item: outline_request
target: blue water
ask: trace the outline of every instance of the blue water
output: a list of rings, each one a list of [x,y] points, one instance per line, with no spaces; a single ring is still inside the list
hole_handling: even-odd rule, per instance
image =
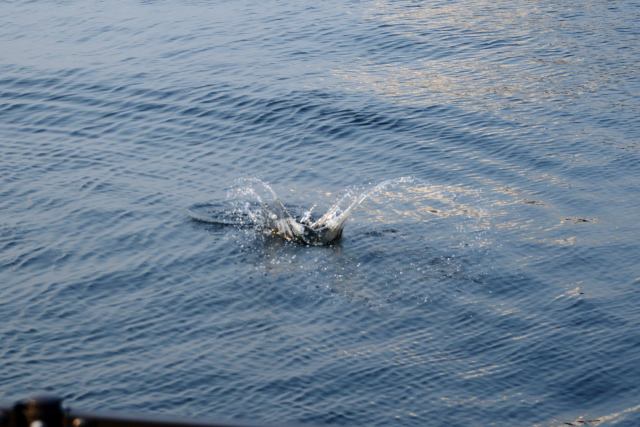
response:
[[[44,1],[0,3],[0,400],[10,401],[44,391],[62,396],[71,407],[258,422],[358,426],[481,426],[640,425],[640,2],[631,0],[569,2],[547,1],[234,1],[193,1],[149,2]],[[344,194],[362,194],[391,179],[392,185],[368,198],[349,217],[339,244],[310,248],[251,227],[194,222],[187,213],[192,206],[222,206],[247,185],[243,178],[266,181],[284,204],[324,211]]]

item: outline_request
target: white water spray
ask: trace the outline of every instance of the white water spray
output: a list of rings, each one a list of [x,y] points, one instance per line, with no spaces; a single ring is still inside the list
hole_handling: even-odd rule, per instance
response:
[[[280,199],[270,185],[257,178],[243,178],[238,180],[236,185],[228,191],[226,207],[223,212],[204,212],[197,206],[189,210],[190,216],[197,221],[221,224],[231,224],[241,226],[251,226],[266,233],[277,235],[287,240],[310,245],[328,245],[340,240],[346,221],[367,198],[377,195],[392,186],[414,182],[413,178],[403,177],[397,179],[387,180],[365,191],[350,188],[330,206],[326,212],[314,220],[313,212],[317,205],[313,204],[310,208],[302,210],[298,215],[293,215]]]

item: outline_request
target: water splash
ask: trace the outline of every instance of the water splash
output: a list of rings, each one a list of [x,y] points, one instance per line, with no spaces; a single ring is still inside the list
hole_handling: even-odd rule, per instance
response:
[[[242,178],[236,181],[236,185],[227,192],[227,199],[224,203],[194,205],[187,211],[191,218],[197,221],[221,225],[232,225],[240,227],[251,227],[259,231],[281,237],[289,241],[315,246],[332,244],[340,239],[346,222],[357,208],[367,199],[381,193],[392,186],[413,183],[414,179],[409,176],[384,181],[367,190],[349,188],[319,217],[314,217],[314,211],[317,205],[313,204],[310,208],[302,209],[295,207],[288,208],[281,200],[271,186],[258,178]]]
[[[332,228],[343,227],[345,221],[349,218],[353,211],[359,207],[365,200],[379,194],[390,187],[395,185],[404,184],[409,184],[415,181],[412,177],[401,177],[394,179],[386,180],[382,182],[370,189],[365,191],[360,191],[353,189],[347,189],[345,193],[328,209],[326,213],[313,223],[313,226],[318,227],[326,226]]]

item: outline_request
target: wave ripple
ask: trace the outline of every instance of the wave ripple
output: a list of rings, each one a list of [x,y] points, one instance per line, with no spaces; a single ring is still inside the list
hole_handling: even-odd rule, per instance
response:
[[[361,2],[239,2],[123,2],[116,8],[96,1],[59,3],[3,2],[0,34],[0,229],[0,398],[11,400],[41,391],[60,395],[77,407],[325,425],[632,425],[638,416],[640,338],[639,243],[640,134],[638,2],[422,2],[368,0]]]

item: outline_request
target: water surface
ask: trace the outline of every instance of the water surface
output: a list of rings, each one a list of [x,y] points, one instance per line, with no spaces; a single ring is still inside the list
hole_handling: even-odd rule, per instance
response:
[[[44,390],[61,396],[74,407],[257,421],[359,426],[492,425],[634,425],[640,423],[640,243],[640,73],[640,4],[636,1],[534,2],[364,1],[359,2],[199,1],[135,2],[3,2],[0,39],[0,398],[10,401]],[[226,202],[243,179],[266,181],[284,205],[323,213],[345,194],[362,195],[382,182],[411,178],[366,198],[350,215],[338,244],[309,248],[250,227],[195,222],[188,215],[189,207]]]

